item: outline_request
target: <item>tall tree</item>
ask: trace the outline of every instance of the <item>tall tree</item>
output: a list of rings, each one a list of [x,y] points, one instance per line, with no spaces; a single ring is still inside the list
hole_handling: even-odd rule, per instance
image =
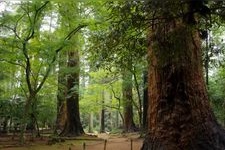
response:
[[[105,103],[105,92],[106,91],[102,90],[102,108],[100,114],[100,133],[104,133],[105,131],[105,105],[104,107]]]
[[[205,17],[208,10],[207,6],[203,4],[203,1],[186,1],[182,3],[179,1],[165,1],[162,3],[152,3],[152,8],[156,13],[154,15],[155,18],[152,23],[152,29],[150,32],[151,36],[149,50],[149,74],[148,72],[149,82],[148,86],[149,90],[149,99],[150,99],[148,115],[149,121],[148,127],[149,133],[143,145],[142,150],[175,150],[187,150],[191,149],[198,150],[220,150],[225,149],[225,132],[218,124],[210,107],[209,101],[203,74],[201,45],[201,41],[197,29],[198,21],[196,17],[196,12],[202,13],[203,8]]]
[[[69,51],[68,54],[68,67],[72,70],[68,76],[67,77],[67,88],[66,103],[67,117],[62,135],[71,136],[75,136],[80,135],[84,133],[82,125],[81,126],[79,107],[79,54],[77,50],[73,51]]]
[[[91,56],[93,56],[99,65],[99,66],[108,70],[112,72],[113,71],[118,74],[123,78],[123,104],[124,109],[123,117],[126,118],[123,123],[124,123],[125,131],[132,131],[135,129],[133,117],[136,113],[136,111],[133,111],[133,107],[137,110],[139,119],[139,126],[142,126],[142,100],[141,96],[140,79],[138,81],[139,73],[143,71],[138,72],[139,68],[143,69],[145,59],[143,59],[146,54],[145,41],[145,31],[143,29],[141,24],[136,22],[136,20],[131,20],[134,18],[140,18],[138,10],[142,9],[137,4],[141,3],[138,1],[127,1],[125,2],[111,2],[107,3],[107,9],[111,11],[110,14],[104,24],[100,26],[100,30],[98,31],[91,32],[90,40],[92,41],[93,45],[91,45]],[[128,84],[126,83],[131,82]]]
[[[66,90],[65,88],[66,98],[66,118],[63,130],[61,134],[61,135],[66,136],[75,136],[83,134],[84,132],[82,125],[81,126],[79,107],[79,76],[80,72],[79,57],[79,47],[78,36],[75,36],[72,40],[74,41],[68,44],[70,44],[70,45],[67,50],[67,70],[65,75],[66,81]],[[80,12],[79,11],[77,2],[69,2],[65,3],[61,3],[60,2],[59,7],[62,23],[62,28],[70,30],[74,27],[73,26],[77,24],[76,19],[79,19]]]
[[[133,85],[132,78],[132,74],[128,71],[129,72],[125,72],[124,71],[123,76],[122,91],[123,95],[124,118],[124,131],[127,132],[132,132],[136,130],[136,129],[133,118],[133,96],[132,87],[133,89],[132,83]]]
[[[37,97],[40,91],[51,73],[51,71],[54,66],[57,59],[58,53],[66,46],[67,42],[71,39],[73,35],[81,29],[85,25],[80,25],[77,27],[68,31],[68,33],[64,38],[60,38],[53,42],[49,42],[47,36],[41,30],[42,24],[45,17],[46,12],[47,14],[50,3],[49,1],[43,2],[26,2],[16,3],[18,9],[16,13],[5,12],[1,19],[1,24],[0,26],[3,32],[1,35],[5,38],[1,38],[1,42],[5,43],[3,49],[5,53],[1,53],[1,55],[10,54],[12,57],[3,57],[2,61],[8,62],[21,68],[20,75],[25,78],[24,85],[22,85],[26,98],[24,109],[24,114],[22,119],[21,132],[21,142],[24,142],[24,132],[26,128],[30,115],[34,115],[33,114],[32,106],[35,106],[37,101]],[[48,38],[54,34],[49,33]],[[20,83],[23,84],[23,82]]]

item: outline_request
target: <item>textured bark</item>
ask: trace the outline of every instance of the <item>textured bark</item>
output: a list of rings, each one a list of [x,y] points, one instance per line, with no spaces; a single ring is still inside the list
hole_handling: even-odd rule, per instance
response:
[[[122,87],[123,93],[124,112],[124,131],[127,132],[132,132],[136,130],[136,129],[133,119],[133,112],[132,95],[132,74],[128,72],[126,73],[124,73],[123,78],[123,83]]]
[[[100,119],[100,133],[104,133],[105,131],[105,105],[104,107],[105,100],[104,102],[105,94],[103,89],[102,94],[102,107]]]
[[[67,113],[67,118],[64,129],[61,135],[64,136],[76,136],[80,135],[84,133],[83,128],[81,124],[80,118],[79,107],[79,55],[77,51],[70,51],[68,55],[68,69],[69,67],[71,71],[67,77],[67,95],[66,99]]]
[[[67,111],[66,106],[66,102],[64,99],[62,102],[62,99],[57,98],[58,102],[57,103],[57,114],[56,125],[56,129],[55,129],[57,133],[59,133],[63,130],[67,119],[67,115],[66,113]]]
[[[59,56],[59,61],[58,66],[59,64],[58,78],[58,82],[57,105],[57,111],[56,126],[55,130],[57,133],[61,132],[64,128],[67,118],[66,111],[67,113],[66,106],[66,75],[64,69],[64,67],[65,69],[67,64],[65,63],[66,59],[66,54],[65,52],[61,52]]]
[[[193,28],[189,27],[183,22],[179,20],[172,20],[158,26],[152,34],[151,45],[149,49],[149,74],[148,76],[149,82],[148,86],[149,90],[149,98],[150,100],[148,112],[148,127],[149,133],[144,142],[142,150],[220,150],[225,149],[224,131],[217,123],[210,107],[203,75],[200,41],[197,31]]]

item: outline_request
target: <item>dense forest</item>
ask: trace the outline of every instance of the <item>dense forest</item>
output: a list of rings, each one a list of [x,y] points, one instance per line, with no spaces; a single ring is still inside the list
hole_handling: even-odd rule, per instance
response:
[[[142,150],[221,150],[225,149],[225,94],[225,31],[225,1],[189,0],[159,1],[149,0],[146,1],[0,1],[0,136],[8,134],[18,135],[20,144],[26,143],[26,137],[30,132],[33,137],[41,137],[44,131],[49,131],[52,137],[75,137],[87,134],[110,133],[128,133],[137,132],[143,140]]]

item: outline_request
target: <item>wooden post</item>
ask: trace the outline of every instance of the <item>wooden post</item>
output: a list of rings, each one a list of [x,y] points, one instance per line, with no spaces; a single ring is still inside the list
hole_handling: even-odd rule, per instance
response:
[[[133,140],[131,138],[131,150],[133,150]]]
[[[104,140],[104,150],[106,150],[106,146],[107,140]]]
[[[86,145],[84,141],[83,146],[83,150],[85,150],[86,149]]]
[[[13,133],[12,140],[14,140],[15,136],[15,131],[16,133],[15,129],[13,129]]]

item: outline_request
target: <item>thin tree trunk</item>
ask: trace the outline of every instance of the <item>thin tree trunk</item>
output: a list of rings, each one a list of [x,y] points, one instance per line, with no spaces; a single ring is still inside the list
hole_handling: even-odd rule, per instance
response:
[[[119,112],[118,111],[114,112],[117,113],[114,115],[116,115],[115,128],[118,128],[119,126]]]
[[[133,72],[134,80],[135,88],[137,92],[138,98],[138,107],[137,107],[139,118],[139,126],[142,127],[143,126],[143,122],[141,121],[143,121],[142,116],[143,118],[142,105],[142,101],[140,91],[138,82],[137,77],[135,71]]]
[[[91,133],[93,132],[93,124],[94,126],[93,122],[94,124],[93,119],[93,113],[92,111],[89,115],[89,128],[88,132]]]
[[[101,116],[100,125],[101,123],[100,128],[100,133],[105,133],[105,109],[102,109],[101,112]]]
[[[105,100],[105,94],[103,89],[102,94],[102,107],[101,114],[100,127],[100,133],[105,133],[105,109],[104,102],[105,104],[104,98]]]
[[[5,117],[3,123],[3,128],[2,133],[8,133],[8,122],[10,118],[9,117]]]
[[[144,88],[143,95],[143,130],[146,130],[147,129],[148,121],[147,115],[148,107],[148,91],[147,82],[147,78],[148,74],[147,71],[144,71],[143,76],[143,80],[144,82],[143,87],[144,85],[143,90]]]
[[[39,126],[37,118],[35,116],[35,122],[37,130],[37,135],[35,136],[40,137],[41,137]]]

